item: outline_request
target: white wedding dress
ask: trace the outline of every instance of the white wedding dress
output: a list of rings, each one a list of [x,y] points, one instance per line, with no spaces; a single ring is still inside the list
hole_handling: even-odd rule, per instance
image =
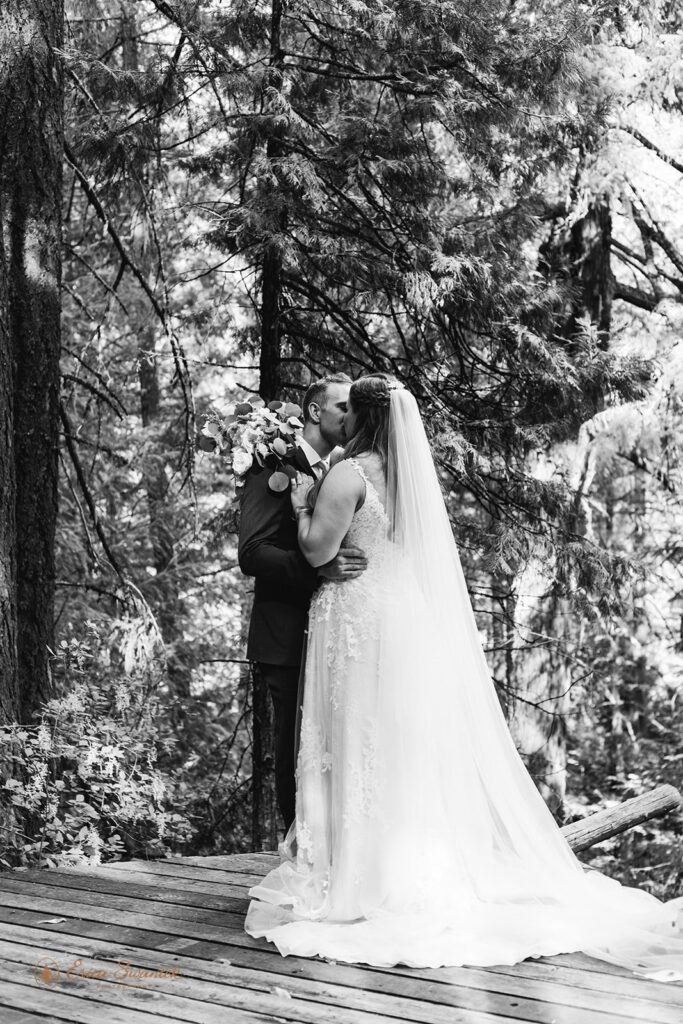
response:
[[[351,963],[424,967],[513,964],[528,957],[580,951],[668,980],[683,980],[683,938],[677,922],[683,899],[664,904],[650,895],[583,868],[572,853],[514,748],[487,668],[435,472],[415,402],[406,391],[391,395],[391,448],[387,511],[358,460],[351,460],[366,484],[366,496],[343,543],[364,549],[369,567],[360,577],[345,583],[323,582],[311,603],[298,763],[296,819],[281,849],[281,863],[253,888],[245,928],[250,935],[272,941],[283,955],[320,956]]]

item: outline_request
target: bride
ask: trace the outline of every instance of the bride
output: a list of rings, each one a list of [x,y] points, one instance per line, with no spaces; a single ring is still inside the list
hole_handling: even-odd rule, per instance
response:
[[[252,889],[245,931],[273,942],[282,953],[382,966],[489,966],[517,963],[528,957],[580,951],[664,980],[683,980],[683,934],[676,920],[683,898],[666,903],[580,866],[517,754],[501,710],[483,651],[428,443],[415,398],[392,377],[373,373],[352,384],[345,426],[348,441],[342,458],[323,479],[312,510],[308,503],[309,479],[298,479],[291,489],[301,551],[314,567],[330,561],[343,542],[366,551],[368,570],[349,582],[323,582],[311,603],[297,772],[296,819],[282,844],[282,862]]]

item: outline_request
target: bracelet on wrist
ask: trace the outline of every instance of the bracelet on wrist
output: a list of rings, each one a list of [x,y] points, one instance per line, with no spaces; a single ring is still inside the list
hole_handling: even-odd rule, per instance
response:
[[[294,510],[297,521],[304,515],[312,515],[312,510],[306,506],[299,506]]]

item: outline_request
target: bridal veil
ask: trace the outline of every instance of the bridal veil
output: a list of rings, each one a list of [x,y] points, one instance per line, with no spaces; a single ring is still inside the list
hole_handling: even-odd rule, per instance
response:
[[[396,561],[396,578],[414,581],[395,595],[393,610],[385,619],[378,716],[386,731],[383,742],[394,753],[394,763],[386,765],[387,774],[406,772],[403,784],[386,789],[409,797],[416,811],[411,835],[405,840],[414,853],[413,871],[427,874],[452,887],[439,895],[445,913],[463,912],[460,920],[466,931],[472,924],[478,941],[485,941],[486,926],[509,933],[510,945],[524,955],[583,949],[587,954],[665,979],[683,980],[683,937],[679,920],[683,898],[664,904],[648,893],[627,887],[579,864],[519,757],[503,715],[484,653],[428,441],[415,398],[405,389],[395,386],[390,392],[387,512],[390,524],[390,557]],[[413,632],[414,659],[406,658],[406,640],[396,633],[426,621],[431,623],[427,639],[421,627]],[[539,949],[524,948],[538,928]]]

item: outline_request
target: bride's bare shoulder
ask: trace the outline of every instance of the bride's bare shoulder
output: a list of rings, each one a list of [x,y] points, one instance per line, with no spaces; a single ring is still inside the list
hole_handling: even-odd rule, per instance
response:
[[[380,499],[383,504],[385,499],[386,477],[385,467],[379,454],[374,452],[361,453],[356,459],[367,480],[371,482]]]
[[[324,479],[325,489],[327,493],[338,492],[346,490],[350,490],[355,494],[364,487],[358,473],[352,463],[349,460],[343,459],[334,464],[327,473]]]

